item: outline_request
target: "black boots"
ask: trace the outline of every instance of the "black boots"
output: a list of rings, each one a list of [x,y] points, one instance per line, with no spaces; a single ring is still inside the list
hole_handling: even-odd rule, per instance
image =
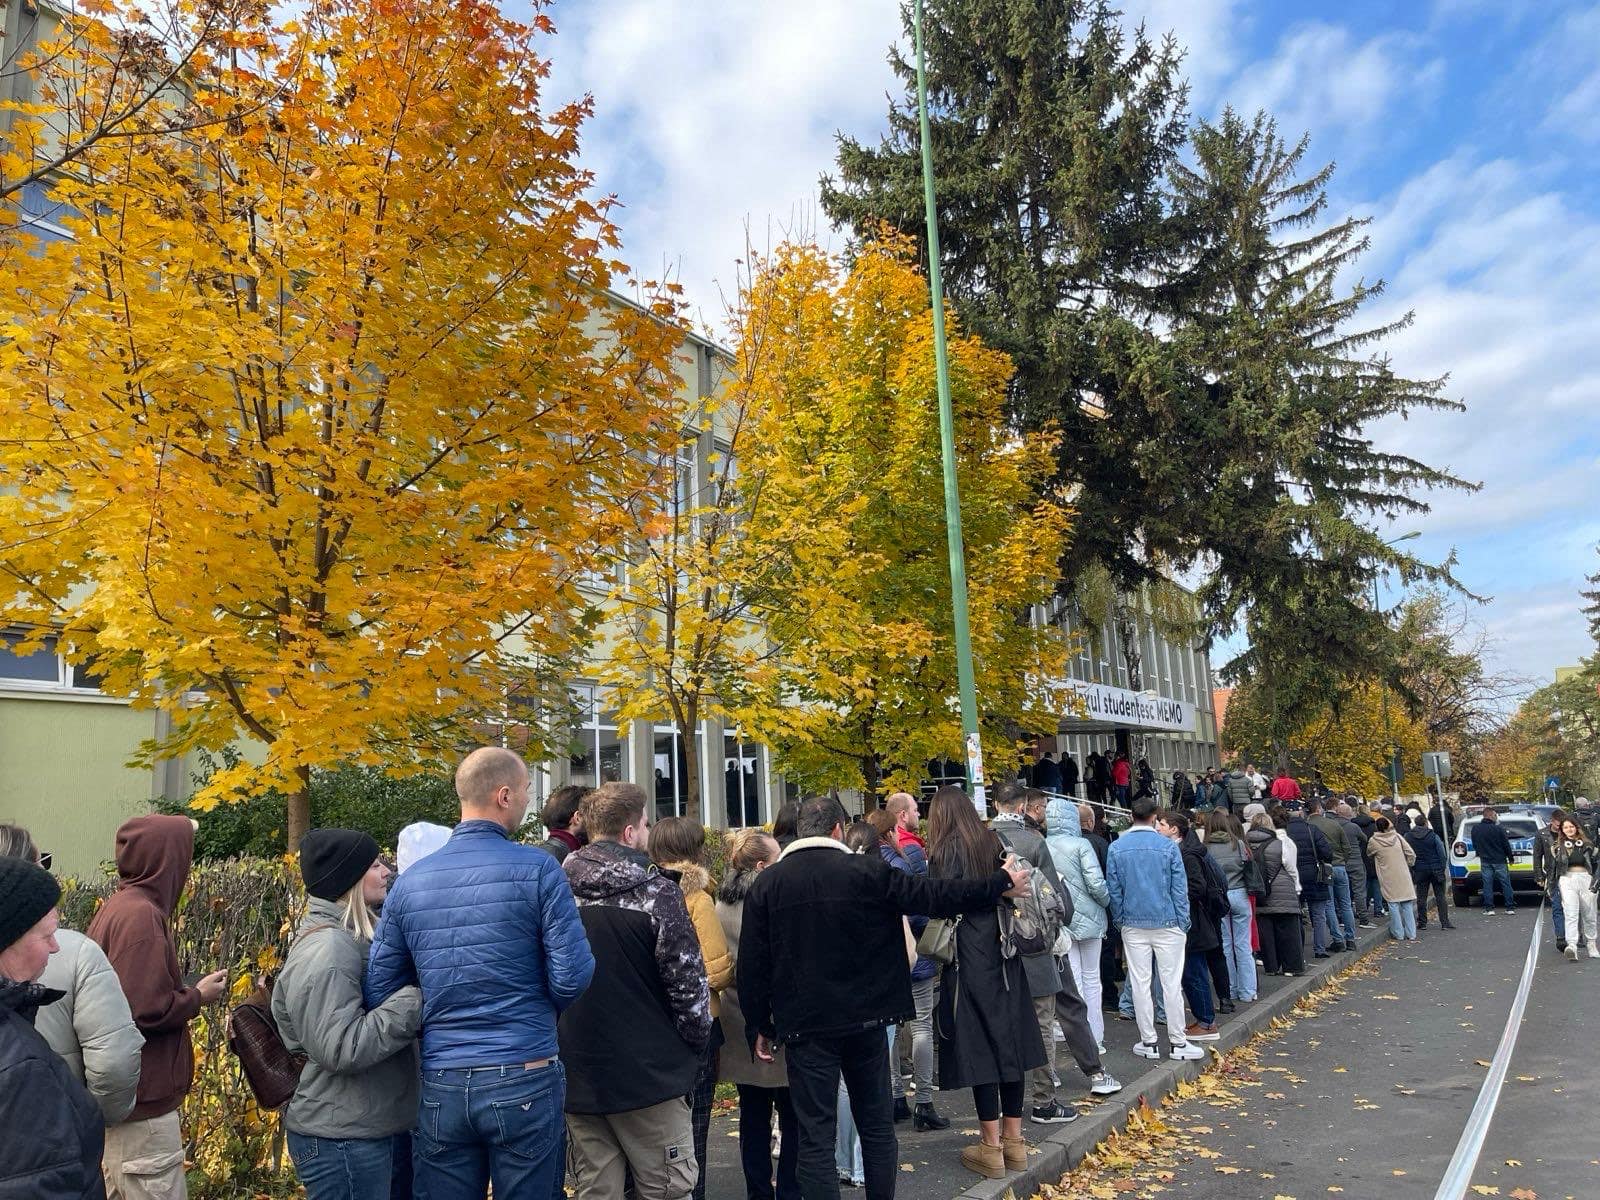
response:
[[[950,1121],[939,1114],[931,1102],[919,1103],[915,1107],[913,1119],[914,1131],[935,1131],[947,1129],[950,1125]]]
[[[895,1097],[893,1119],[897,1123],[906,1121],[911,1119],[912,1115],[908,1100],[904,1097]]]

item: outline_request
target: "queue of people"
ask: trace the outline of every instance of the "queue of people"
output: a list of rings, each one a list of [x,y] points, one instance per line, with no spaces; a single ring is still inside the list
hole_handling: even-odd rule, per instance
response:
[[[1230,805],[1160,809],[1153,795],[1129,796],[1132,827],[1112,836],[1095,808],[1019,782],[1000,786],[988,824],[961,787],[940,787],[926,812],[905,792],[854,822],[830,796],[784,806],[772,831],[747,828],[728,837],[721,878],[712,878],[703,826],[676,816],[652,823],[649,796],[631,783],[558,791],[547,804],[545,842],[517,841],[528,811],[528,769],[515,753],[489,746],[466,756],[454,776],[462,820],[452,829],[416,824],[400,835],[400,874],[393,877],[374,839],[355,830],[314,829],[299,847],[306,908],[271,996],[271,1013],[285,1050],[305,1062],[283,1114],[289,1158],[310,1200],[424,1195],[441,1200],[556,1196],[569,1177],[586,1199],[702,1200],[713,1093],[720,1082],[736,1088],[745,1194],[752,1200],[834,1200],[851,1185],[880,1200],[895,1193],[899,1135],[949,1128],[936,1094],[969,1090],[979,1127],[961,1162],[992,1179],[1027,1163],[1029,1129],[1073,1122],[1057,1062],[1071,1058],[1094,1096],[1121,1090],[1104,1065],[1106,987],[1120,967],[1142,1058],[1200,1058],[1220,1016],[1258,999],[1258,977],[1304,971],[1304,913],[1317,957],[1352,948],[1380,901],[1396,937],[1416,937],[1426,821],[1404,830],[1349,806],[1243,801],[1249,774],[1229,773]],[[0,826],[0,1073],[28,1083],[29,1103],[0,1100],[0,1163],[30,1196],[183,1196],[184,1145],[177,1112],[194,1078],[188,1021],[227,990],[223,971],[185,980],[170,928],[193,858],[195,824],[178,816],[131,819],[117,834],[118,889],[82,935],[56,927],[57,886],[25,831]],[[1545,852],[1552,891],[1565,897],[1570,944],[1596,955],[1593,881],[1600,862],[1577,821],[1557,825]],[[49,1155],[29,1132],[50,1128]]]

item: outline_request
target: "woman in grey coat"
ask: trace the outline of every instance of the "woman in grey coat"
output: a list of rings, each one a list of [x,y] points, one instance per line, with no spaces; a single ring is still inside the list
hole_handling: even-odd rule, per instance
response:
[[[59,1001],[39,1009],[34,1027],[98,1104],[107,1126],[120,1123],[135,1104],[144,1040],[133,1020],[130,1007],[117,976],[100,947],[82,933],[58,927],[56,938],[60,951],[52,955],[39,984],[65,994]],[[18,858],[43,866],[40,854],[28,831],[18,825],[0,825],[0,856]]]
[[[306,1055],[306,1066],[284,1116],[289,1153],[309,1200],[389,1200],[393,1170],[394,1138],[414,1127],[420,1098],[419,1064],[415,1043],[421,1019],[421,995],[416,987],[403,988],[370,1013],[363,1007],[362,984],[375,921],[373,910],[382,902],[390,874],[372,837],[358,831],[327,829],[307,833],[300,846],[300,866],[309,899],[308,910],[275,985],[272,1006],[285,1046]]]

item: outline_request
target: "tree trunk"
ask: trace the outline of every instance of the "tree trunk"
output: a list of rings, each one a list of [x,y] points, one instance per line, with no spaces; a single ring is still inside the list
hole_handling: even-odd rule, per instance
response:
[[[687,818],[704,823],[701,787],[700,750],[698,739],[694,736],[697,724],[697,705],[691,704],[686,707],[685,729],[681,724],[678,732],[683,751],[685,778],[683,782],[684,814]]]
[[[1142,691],[1142,658],[1138,635],[1137,616],[1119,594],[1114,607],[1114,620],[1124,659],[1130,691],[1137,693]],[[1148,756],[1147,737],[1142,726],[1134,724],[1130,731],[1130,760],[1135,765]]]
[[[301,841],[310,829],[310,785],[311,771],[309,766],[301,766],[295,769],[300,786],[287,797],[287,851],[291,853],[297,852]]]

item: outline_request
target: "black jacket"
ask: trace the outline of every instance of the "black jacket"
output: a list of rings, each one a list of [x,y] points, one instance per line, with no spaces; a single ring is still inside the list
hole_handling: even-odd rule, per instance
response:
[[[566,1112],[577,1114],[609,1114],[635,1110],[689,1094],[713,1027],[705,964],[681,888],[653,866],[645,855],[614,842],[598,841],[568,855],[563,863],[595,961],[594,979],[581,997],[561,1014],[558,1027],[560,1050],[567,1074]]]
[[[1033,767],[1033,785],[1038,788],[1054,792],[1060,792],[1062,783],[1061,771],[1058,764],[1052,760],[1042,760]]]
[[[1080,775],[1078,764],[1070,755],[1063,755],[1059,765],[1061,777],[1062,791],[1069,795],[1075,795],[1079,781]]]
[[[32,1026],[36,1009],[64,998],[63,992],[0,977],[0,1200],[104,1200],[105,1192],[100,1166],[104,1140],[103,1118],[97,1103]]]
[[[1446,868],[1445,856],[1442,849],[1442,843],[1433,829],[1415,826],[1403,834],[1417,858],[1413,867],[1413,875],[1417,878],[1432,878],[1443,873]]]
[[[1473,849],[1482,864],[1491,865],[1504,865],[1512,861],[1513,851],[1509,838],[1498,822],[1485,819],[1479,821],[1473,828],[1471,837]]]
[[[1334,864],[1335,858],[1332,846],[1321,830],[1310,824],[1303,815],[1296,814],[1288,823],[1286,830],[1296,847],[1301,897],[1308,901],[1326,900],[1330,895],[1329,885],[1318,881],[1318,863]]]
[[[831,838],[810,837],[791,842],[778,861],[761,872],[746,898],[737,957],[737,985],[751,1047],[758,1033],[782,1042],[837,1035],[909,1021],[915,1015],[901,916],[953,917],[963,912],[992,909],[1011,886],[1009,875],[999,870],[980,880],[935,880],[892,869],[878,855],[855,855]]]
[[[1218,948],[1221,944],[1220,921],[1210,910],[1209,897],[1218,890],[1215,878],[1217,871],[1205,846],[1191,830],[1179,844],[1186,873],[1191,924],[1187,935],[1186,946],[1188,951],[1202,953]],[[1220,889],[1221,896],[1226,897],[1225,883]]]

